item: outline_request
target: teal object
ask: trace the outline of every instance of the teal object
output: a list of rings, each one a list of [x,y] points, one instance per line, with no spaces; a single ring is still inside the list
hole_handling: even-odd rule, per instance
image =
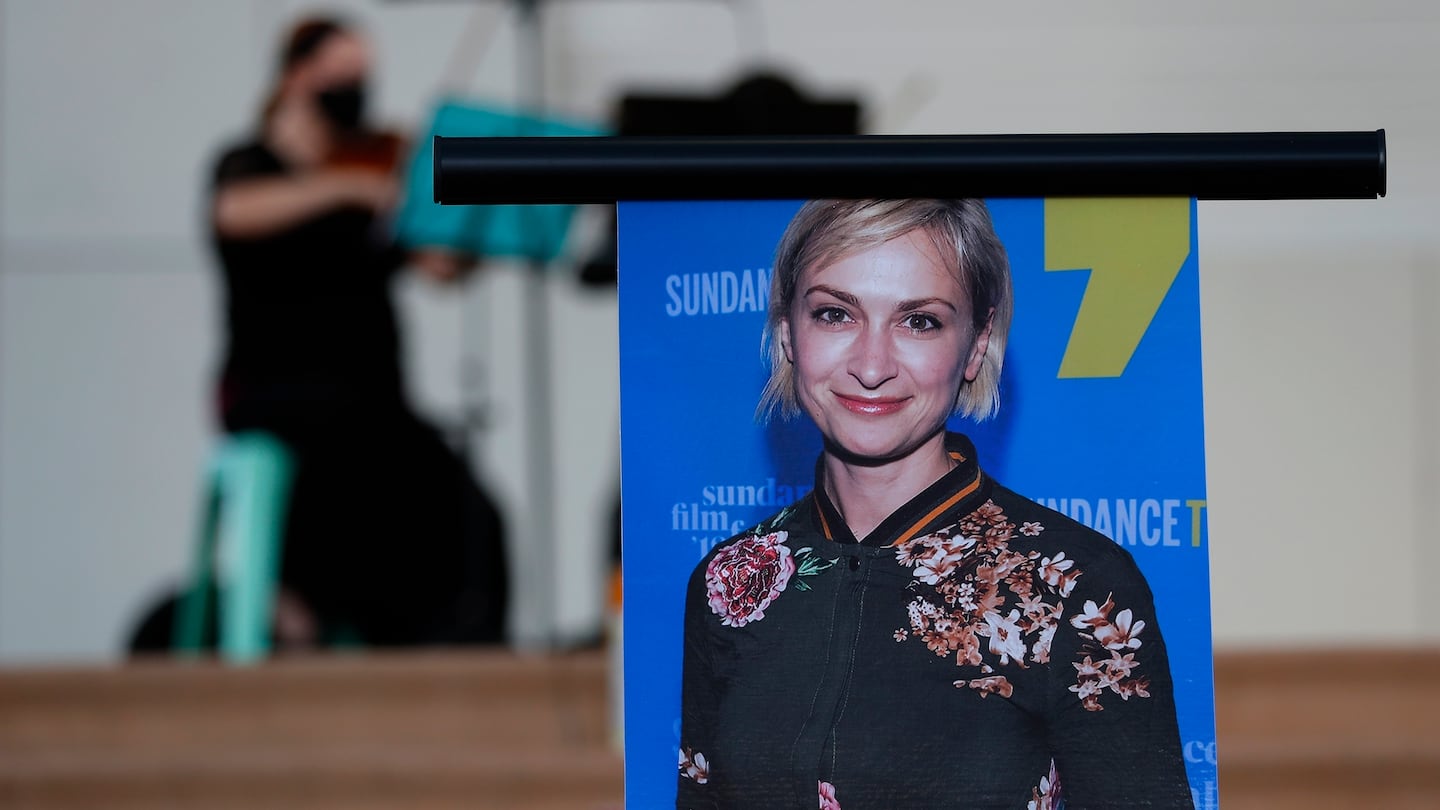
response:
[[[176,612],[174,647],[179,654],[197,655],[204,648],[212,598],[219,602],[218,650],[224,660],[238,664],[252,663],[265,657],[270,651],[270,633],[286,515],[294,474],[294,456],[279,439],[268,433],[255,431],[235,434],[226,438],[207,465],[197,549],[188,592],[184,594]]]
[[[418,145],[407,174],[406,193],[395,224],[397,240],[412,247],[438,247],[482,257],[514,257],[548,263],[562,254],[576,205],[539,205],[443,206],[434,202],[433,171],[433,137],[577,137],[605,135],[606,131],[595,126],[556,118],[539,116],[451,99],[442,101],[435,110],[430,128]]]

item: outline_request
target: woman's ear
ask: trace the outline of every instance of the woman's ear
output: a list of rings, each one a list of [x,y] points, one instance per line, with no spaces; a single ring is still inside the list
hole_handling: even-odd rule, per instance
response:
[[[983,327],[975,337],[965,370],[965,380],[970,383],[975,380],[982,369],[988,348],[993,322],[994,310],[992,306],[988,313]]]
[[[781,347],[788,362],[793,365],[794,361],[794,357],[791,339],[790,326],[788,317],[780,320],[778,327],[778,334]]]

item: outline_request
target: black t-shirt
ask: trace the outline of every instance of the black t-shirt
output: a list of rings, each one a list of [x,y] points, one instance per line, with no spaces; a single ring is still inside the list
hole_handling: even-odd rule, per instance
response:
[[[1192,808],[1181,751],[1168,658],[1148,586],[1128,553],[1108,539],[995,483],[980,470],[970,441],[952,433],[946,445],[958,466],[858,541],[824,492],[821,467],[813,493],[758,527],[717,546],[694,571],[687,594],[678,810],[754,810],[804,808],[875,810],[1013,809],[1086,808]]]
[[[349,207],[321,214],[279,233],[255,239],[227,239],[211,233],[224,271],[228,333],[223,386],[227,409],[246,399],[299,403],[400,399],[401,383],[397,329],[389,285],[405,254],[383,233],[371,211]],[[293,171],[262,143],[252,142],[225,151],[213,175],[214,190],[237,181],[291,175]]]

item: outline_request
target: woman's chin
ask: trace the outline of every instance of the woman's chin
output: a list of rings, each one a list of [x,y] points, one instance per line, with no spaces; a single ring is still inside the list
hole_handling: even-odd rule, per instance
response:
[[[892,433],[880,434],[862,432],[842,434],[827,438],[826,444],[829,451],[842,461],[867,466],[876,466],[889,463],[907,457],[924,444],[924,440],[918,441],[912,436],[897,436]]]

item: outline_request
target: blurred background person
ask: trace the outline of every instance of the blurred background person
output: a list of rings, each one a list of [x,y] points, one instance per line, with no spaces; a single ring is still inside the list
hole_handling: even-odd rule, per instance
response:
[[[296,455],[297,469],[285,534],[276,615],[277,643],[301,646],[341,638],[377,645],[498,642],[504,633],[508,580],[501,519],[494,506],[438,433],[415,414],[404,394],[398,330],[390,289],[396,272],[407,265],[443,282],[459,278],[471,263],[459,256],[395,244],[385,223],[399,193],[395,167],[403,148],[399,138],[370,128],[365,115],[372,56],[367,40],[338,18],[311,18],[296,23],[282,40],[273,86],[250,138],[223,151],[214,169],[210,216],[213,242],[223,271],[227,333],[218,396],[220,422],[227,432],[264,431],[279,437]]]

